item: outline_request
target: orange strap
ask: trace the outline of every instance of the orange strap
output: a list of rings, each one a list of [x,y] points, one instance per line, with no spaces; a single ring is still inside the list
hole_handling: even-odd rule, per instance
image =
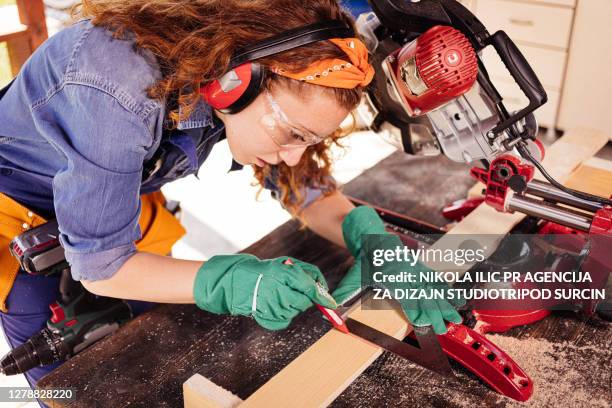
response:
[[[7,312],[6,300],[13,285],[19,269],[18,261],[11,255],[8,249],[10,241],[16,236],[30,228],[38,226],[46,222],[44,218],[34,213],[4,194],[0,193],[0,308],[1,312]],[[165,199],[161,191],[141,196],[142,205],[139,223],[143,237],[135,244],[139,251],[148,252],[163,255],[168,255],[173,245],[185,234],[185,230],[180,223],[165,207]]]

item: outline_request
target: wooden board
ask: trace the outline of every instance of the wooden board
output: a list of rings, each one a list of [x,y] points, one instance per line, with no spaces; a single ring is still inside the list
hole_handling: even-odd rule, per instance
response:
[[[380,355],[382,351],[355,338],[335,331],[330,331],[272,379],[247,399],[241,406],[252,407],[285,406],[312,407],[321,407],[329,405],[340,393]],[[579,165],[599,151],[609,139],[603,135],[582,130],[571,133],[561,139],[549,149],[544,165],[554,177],[564,182]],[[506,234],[526,216],[520,214],[510,214],[500,213],[488,206],[481,205],[447,234],[490,234],[494,237]],[[407,321],[394,310],[380,310],[368,311],[358,310],[350,316],[359,318],[367,316],[366,323],[396,337],[406,333]],[[451,246],[444,235],[436,244],[444,248]],[[466,271],[473,265],[467,265]],[[495,243],[487,243],[496,246]]]
[[[327,406],[359,375],[378,357],[382,354],[383,350],[353,336],[346,335],[336,330],[331,330],[278,374],[247,399],[240,407],[267,407],[271,406],[311,407]],[[352,313],[351,317],[397,338],[405,338],[409,326],[405,318],[398,312],[394,310],[387,311],[359,309]]]
[[[612,184],[610,181],[610,174],[612,170],[604,169],[587,165],[583,165],[578,168],[566,182],[565,186],[599,196],[609,198],[612,194]],[[612,165],[612,162],[607,162],[611,165]]]
[[[213,383],[213,382],[199,374],[196,374],[191,377],[183,384],[184,408],[235,408],[244,401],[232,393]]]

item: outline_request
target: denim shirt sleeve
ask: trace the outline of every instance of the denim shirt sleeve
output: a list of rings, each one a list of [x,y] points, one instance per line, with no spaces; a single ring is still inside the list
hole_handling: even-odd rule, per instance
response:
[[[323,190],[316,186],[307,186],[302,189],[302,196],[304,197],[304,201],[300,207],[302,209],[307,207],[323,195]],[[264,188],[270,190],[272,195],[275,199],[279,200],[280,191],[277,185],[277,181],[278,173],[277,167],[272,167],[272,170],[268,176],[264,180]]]
[[[66,158],[66,165],[57,172],[53,179],[54,205],[60,231],[60,240],[65,249],[67,259],[71,266],[73,278],[93,281],[111,278],[136,250],[134,242],[142,236],[138,223],[140,211],[140,198],[139,193],[144,159],[153,138],[144,118],[130,109],[129,104],[101,89],[81,84],[65,84],[51,96],[33,108],[33,114],[40,133]]]

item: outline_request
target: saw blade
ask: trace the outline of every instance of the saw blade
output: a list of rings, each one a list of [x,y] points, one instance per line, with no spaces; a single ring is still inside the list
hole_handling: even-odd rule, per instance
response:
[[[418,327],[413,325],[413,333],[420,347],[413,346],[354,319],[348,316],[354,311],[362,307],[372,293],[371,287],[367,287],[336,309],[348,329],[349,333],[421,366],[429,370],[448,378],[455,377],[447,357],[440,344],[436,335],[431,326]],[[387,306],[398,310],[402,309],[397,301],[385,300]]]
[[[395,338],[385,333],[371,327],[352,318],[347,318],[345,322],[351,334],[355,335],[373,344],[421,366],[442,376],[454,378],[455,375],[446,356],[439,343],[436,335],[431,327],[414,327],[415,335],[420,347],[416,347]]]
[[[430,326],[422,327],[414,327],[414,333],[420,347],[413,346],[350,317],[344,321],[350,333],[358,337],[383,349],[415,363],[422,367],[448,378],[454,378],[455,375],[434,331]]]

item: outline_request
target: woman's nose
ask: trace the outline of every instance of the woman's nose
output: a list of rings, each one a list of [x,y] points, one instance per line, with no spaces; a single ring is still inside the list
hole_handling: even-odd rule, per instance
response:
[[[279,153],[280,158],[289,166],[294,166],[298,164],[302,155],[307,147],[305,146],[301,146],[299,147],[285,147],[280,150]]]

